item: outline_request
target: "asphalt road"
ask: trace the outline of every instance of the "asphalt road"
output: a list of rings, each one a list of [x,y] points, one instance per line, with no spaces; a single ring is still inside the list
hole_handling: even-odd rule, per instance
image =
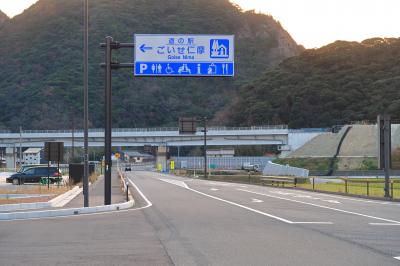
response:
[[[400,265],[400,260],[395,258],[400,256],[400,204],[292,190],[180,178],[151,172],[129,172],[128,176],[139,189],[135,194],[138,205],[136,209],[111,213],[64,218],[22,221],[0,222],[0,265]]]

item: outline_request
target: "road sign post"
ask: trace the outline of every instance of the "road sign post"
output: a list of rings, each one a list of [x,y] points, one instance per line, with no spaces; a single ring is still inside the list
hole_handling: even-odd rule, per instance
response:
[[[49,171],[50,165],[50,161],[55,162],[55,160],[58,164],[57,170],[59,174],[59,164],[62,160],[63,162],[64,148],[64,143],[62,142],[45,142],[44,156],[48,163],[47,168],[48,166],[47,184],[49,190],[50,180],[50,169]],[[60,178],[60,176],[57,177]]]
[[[234,35],[197,35],[155,34],[135,34],[135,68],[134,72],[135,76],[230,76],[234,75]]]

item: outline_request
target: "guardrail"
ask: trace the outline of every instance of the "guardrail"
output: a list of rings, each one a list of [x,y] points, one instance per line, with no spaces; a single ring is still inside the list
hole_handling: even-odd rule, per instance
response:
[[[357,178],[352,179],[346,178],[320,178],[316,177],[308,178],[286,177],[268,176],[262,176],[249,173],[245,173],[233,175],[209,175],[209,180],[214,180],[228,182],[246,183],[265,186],[273,186],[306,190],[311,191],[355,196],[367,198],[381,199],[385,199],[384,194],[384,179],[366,178],[365,179]],[[396,178],[391,178],[389,188],[390,200],[400,201],[400,179]]]
[[[297,185],[297,187],[309,190],[316,191],[329,192],[352,195],[369,197],[384,198],[384,187],[385,183],[384,179],[366,178],[355,178],[351,179],[347,178],[323,178],[313,177],[309,179],[309,182]],[[400,199],[400,179],[392,178],[389,183],[390,197],[392,199]]]
[[[311,133],[315,132],[317,133],[322,132],[320,133],[327,132],[331,132],[331,128],[302,128],[300,129],[289,129],[289,133]]]

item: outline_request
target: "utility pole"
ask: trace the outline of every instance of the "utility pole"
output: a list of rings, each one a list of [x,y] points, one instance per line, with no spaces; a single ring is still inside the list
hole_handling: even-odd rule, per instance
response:
[[[89,118],[88,109],[88,55],[88,0],[84,0],[84,168],[83,187],[84,203],[84,207],[88,207],[89,205],[88,178],[89,180],[88,149],[88,122]]]
[[[111,62],[113,38],[111,37],[106,37],[106,42],[105,61],[106,65],[105,70],[105,78],[106,76],[105,85],[105,116],[106,120],[105,123],[105,161],[104,182],[105,188],[104,205],[111,205],[111,171],[112,163],[111,159],[112,123],[112,118],[111,114],[112,106],[112,98],[111,77]]]
[[[204,178],[207,179],[208,172],[207,167],[207,119],[205,116],[203,120],[204,124]]]

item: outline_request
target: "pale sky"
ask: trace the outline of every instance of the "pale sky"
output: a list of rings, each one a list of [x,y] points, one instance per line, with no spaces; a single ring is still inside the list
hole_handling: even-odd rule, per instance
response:
[[[254,9],[259,12],[273,15],[291,35],[298,43],[303,45],[307,48],[319,47],[330,43],[336,40],[359,41],[373,37],[400,37],[400,0],[231,0],[239,5],[245,10]],[[37,0],[0,0],[0,9],[11,17],[22,12]]]
[[[307,48],[313,48],[322,46],[333,42],[336,40],[361,41],[368,38],[377,37],[400,37],[400,0],[231,0],[246,10],[254,9],[263,13],[271,14],[276,20],[280,21],[282,25],[298,43],[303,45]]]
[[[38,1],[36,0],[0,0],[0,10],[5,13],[10,17],[12,17],[23,12],[26,9],[34,3]]]

